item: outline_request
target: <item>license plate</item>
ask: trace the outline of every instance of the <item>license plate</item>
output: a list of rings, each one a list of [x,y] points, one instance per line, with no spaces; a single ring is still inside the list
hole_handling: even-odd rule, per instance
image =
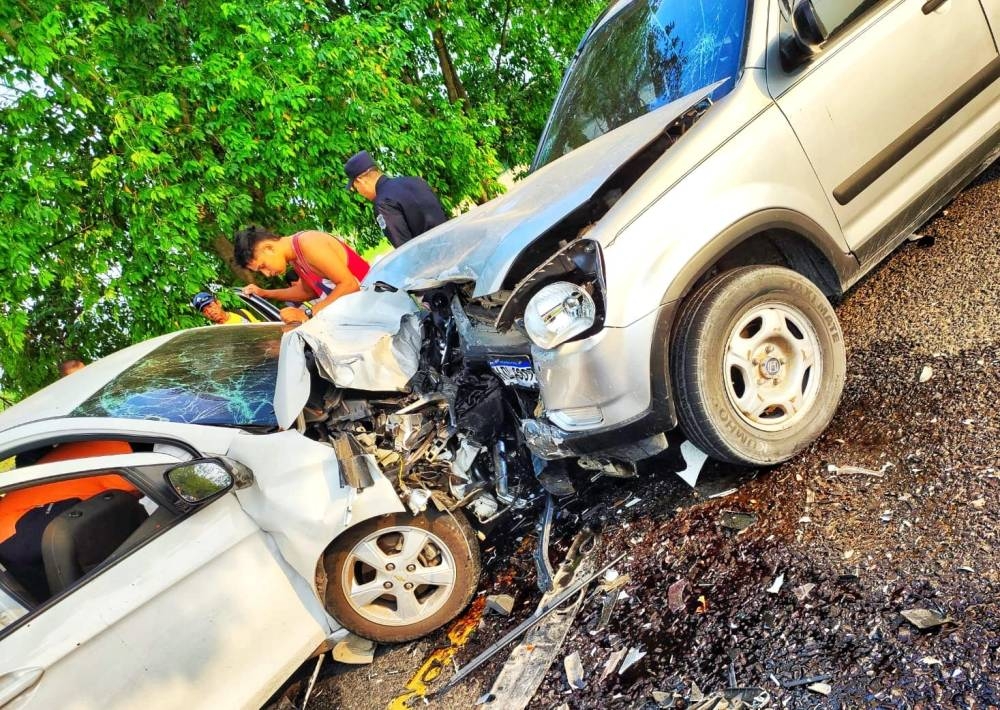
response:
[[[514,357],[512,358],[490,358],[489,364],[494,373],[502,380],[505,385],[532,388],[538,388],[538,381],[530,359],[525,357]]]

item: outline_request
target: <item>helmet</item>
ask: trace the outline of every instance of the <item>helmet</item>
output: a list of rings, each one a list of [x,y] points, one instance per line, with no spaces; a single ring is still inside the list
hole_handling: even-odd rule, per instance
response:
[[[216,300],[216,298],[213,294],[206,292],[200,292],[194,296],[191,303],[192,307],[199,311],[203,310],[209,304]]]

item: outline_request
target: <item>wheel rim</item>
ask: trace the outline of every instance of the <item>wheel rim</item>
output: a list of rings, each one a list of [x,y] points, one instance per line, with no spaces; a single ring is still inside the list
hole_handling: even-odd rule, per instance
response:
[[[759,430],[773,432],[786,429],[808,414],[817,397],[822,377],[822,350],[816,331],[809,319],[796,307],[783,303],[766,303],[755,307],[739,318],[728,337],[724,361],[724,379],[730,403],[744,422]]]
[[[357,543],[351,551],[343,568],[342,589],[351,608],[365,619],[382,625],[401,626],[417,623],[435,614],[446,602],[453,592],[456,582],[456,567],[453,555],[439,537],[421,528],[406,526],[397,526],[378,530]]]

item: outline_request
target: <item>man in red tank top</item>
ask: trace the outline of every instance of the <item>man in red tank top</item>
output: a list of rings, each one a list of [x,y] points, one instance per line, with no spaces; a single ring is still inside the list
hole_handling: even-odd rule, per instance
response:
[[[300,277],[292,286],[280,289],[264,289],[254,284],[246,285],[243,293],[284,301],[302,302],[313,301],[311,306],[283,308],[280,312],[283,320],[288,323],[303,322],[344,295],[357,291],[370,266],[350,246],[329,234],[310,230],[282,237],[261,227],[252,226],[235,233],[235,259],[240,266],[271,277],[284,275],[290,265]]]

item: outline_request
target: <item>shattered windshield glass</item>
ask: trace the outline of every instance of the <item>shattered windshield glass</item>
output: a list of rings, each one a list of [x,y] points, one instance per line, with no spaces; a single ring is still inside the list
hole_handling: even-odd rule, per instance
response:
[[[120,374],[79,406],[72,414],[78,416],[148,419],[181,423],[226,426],[276,427],[277,423],[272,403],[275,387],[282,330],[280,325],[247,327],[216,326],[184,332],[161,346]]]
[[[571,68],[543,136],[535,163],[536,169],[562,156],[576,148],[657,108],[723,79],[730,79],[712,95],[717,99],[733,88],[743,56],[748,15],[748,0],[636,0],[613,13],[590,37]]]

